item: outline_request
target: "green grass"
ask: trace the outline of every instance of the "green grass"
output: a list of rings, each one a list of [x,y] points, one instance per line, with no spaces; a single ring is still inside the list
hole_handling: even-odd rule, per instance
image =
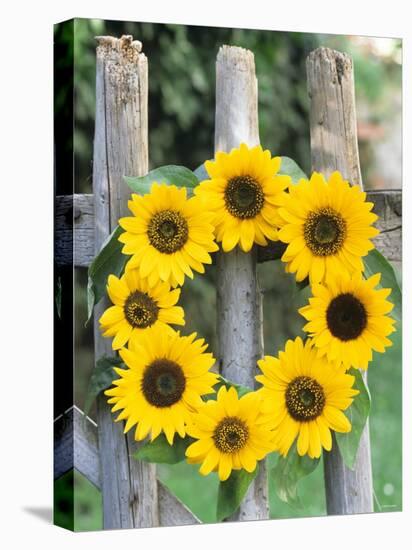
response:
[[[74,531],[93,531],[102,529],[102,500],[100,491],[93,486],[86,478],[76,471],[71,471],[63,476],[55,482],[54,489],[54,523],[59,526]]]

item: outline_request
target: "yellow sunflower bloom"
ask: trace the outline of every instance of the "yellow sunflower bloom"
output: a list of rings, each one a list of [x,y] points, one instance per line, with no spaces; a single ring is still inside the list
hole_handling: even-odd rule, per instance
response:
[[[271,158],[270,152],[259,146],[249,149],[247,145],[241,144],[239,149],[234,149],[229,153],[220,152],[216,153],[215,160],[206,162],[205,167],[210,177],[195,188],[195,194],[203,199],[205,204],[215,214],[214,223],[216,230],[217,241],[222,243],[222,247],[225,252],[232,250],[238,243],[244,252],[250,251],[254,242],[263,246],[267,246],[267,239],[278,240],[277,232],[278,220],[277,209],[284,189],[288,186],[291,180],[289,176],[283,175],[276,175],[280,167],[281,161],[280,157]]]
[[[373,203],[365,202],[366,194],[357,186],[351,186],[344,180],[339,172],[334,172],[327,182],[322,174],[314,172],[310,180],[301,179],[298,184],[290,187],[289,193],[284,193],[284,204],[278,211],[282,220],[278,238],[289,245],[281,258],[286,264],[286,271],[296,274],[296,280],[301,281],[309,275],[311,283],[319,283],[331,276],[338,276],[343,272],[351,273],[365,270],[362,259],[374,246],[369,240],[380,232],[370,225],[378,219],[376,214],[372,213]]]
[[[100,327],[105,337],[114,337],[112,344],[114,351],[124,347],[131,338],[138,337],[151,326],[162,326],[167,329],[170,324],[185,325],[183,308],[175,305],[180,297],[180,289],[170,290],[170,286],[166,283],[158,283],[150,288],[146,279],[141,278],[137,270],[132,269],[127,271],[120,279],[113,275],[108,278],[107,292],[114,305],[108,308],[99,319]]]
[[[194,464],[202,464],[199,471],[203,475],[207,475],[213,471],[217,471],[221,481],[225,481],[230,475],[232,470],[244,469],[249,472],[254,472],[258,460],[262,459],[270,452],[274,450],[272,433],[261,413],[261,399],[257,392],[250,392],[239,399],[236,390],[232,387],[228,390],[223,385],[218,391],[217,400],[208,400],[192,417],[192,422],[187,429],[188,434],[198,440],[187,448],[186,453],[188,462]]]
[[[282,456],[286,456],[297,437],[297,451],[300,456],[308,454],[312,459],[320,456],[322,447],[329,451],[332,446],[331,430],[344,433],[351,431],[351,424],[342,411],[349,407],[358,391],[352,388],[355,378],[330,364],[324,357],[319,357],[310,339],[303,344],[302,339],[298,337],[294,341],[290,340],[286,343],[285,351],[279,353],[279,358],[267,356],[257,362],[263,374],[255,377],[263,386],[260,390],[263,400],[263,412],[269,414],[272,418],[276,444]]]
[[[208,370],[216,363],[213,355],[205,352],[207,346],[202,339],[196,339],[196,332],[189,336],[182,336],[177,332],[170,332],[161,327],[152,327],[142,334],[141,339],[131,341],[128,349],[124,348],[118,351],[128,369],[114,368],[119,378],[113,381],[114,386],[104,392],[109,398],[108,403],[113,404],[112,413],[121,410],[115,421],[126,420],[124,432],[128,432],[136,424],[135,440],[143,440],[149,433],[152,441],[163,431],[170,445],[176,432],[183,438],[186,434],[186,424],[190,422],[193,411],[203,403],[201,396],[215,392],[213,386],[218,382],[218,376]]]
[[[214,229],[211,221],[213,216],[196,196],[187,200],[186,188],[178,188],[173,185],[159,184],[154,182],[150,194],[140,196],[132,193],[132,199],[127,203],[134,216],[121,218],[118,224],[126,231],[118,238],[124,245],[122,252],[132,256],[126,265],[126,270],[135,268],[139,269],[141,277],[148,278],[149,285],[153,285],[160,281],[169,282],[173,287],[183,284],[186,275],[193,279],[193,270],[204,274],[205,269],[203,264],[210,264],[212,261],[209,253],[218,250],[214,237]]]
[[[374,289],[379,284],[381,273],[375,274],[365,281],[360,274],[349,275],[342,273],[341,277],[330,280],[325,286],[318,284],[312,286],[313,297],[309,299],[310,305],[302,307],[299,311],[309,322],[304,326],[304,330],[310,333],[320,356],[326,356],[328,360],[343,365],[346,369],[352,366],[358,368],[367,369],[369,363],[372,359],[372,350],[383,353],[386,347],[391,346],[392,342],[386,337],[394,331],[394,319],[386,315],[393,309],[393,304],[386,300],[392,289]]]

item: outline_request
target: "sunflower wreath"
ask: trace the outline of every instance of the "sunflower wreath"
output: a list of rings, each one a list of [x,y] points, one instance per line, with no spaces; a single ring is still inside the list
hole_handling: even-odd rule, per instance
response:
[[[198,465],[201,476],[217,473],[220,483],[216,519],[221,520],[235,512],[258,470],[259,462],[268,457],[280,498],[290,503],[297,503],[296,480],[316,469],[322,452],[337,444],[348,467],[353,468],[362,430],[369,415],[370,397],[360,372],[367,369],[375,353],[383,353],[392,343],[389,336],[395,329],[395,317],[399,321],[400,293],[392,267],[376,250],[371,239],[379,233],[372,203],[366,201],[366,194],[334,172],[328,179],[316,172],[308,179],[292,159],[273,157],[269,151],[243,144],[229,153],[220,152],[194,172],[184,167],[163,166],[142,177],[125,177],[133,193],[128,204],[131,215],[123,218],[89,268],[88,300],[90,317],[94,306],[106,293],[111,303],[99,320],[103,336],[111,339],[115,356],[100,358],[90,380],[86,413],[96,395],[104,390],[117,422],[124,421],[124,433],[132,430],[137,441],[145,440],[133,457],[144,461],[173,464],[183,460]],[[216,373],[216,360],[204,340],[194,332],[184,336],[175,327],[185,325],[185,312],[179,304],[180,290],[186,279],[203,272],[219,247],[225,254],[238,246],[246,253],[255,245],[265,247],[277,239],[285,244],[281,262],[307,295],[306,304],[298,310],[306,322],[302,335],[286,342],[283,349],[258,361],[257,391],[238,385]],[[392,291],[393,301],[386,300]]]

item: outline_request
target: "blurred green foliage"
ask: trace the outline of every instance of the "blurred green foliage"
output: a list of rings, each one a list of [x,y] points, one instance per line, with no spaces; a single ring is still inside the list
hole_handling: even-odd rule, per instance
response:
[[[261,142],[274,153],[291,157],[308,173],[310,169],[310,153],[305,61],[306,55],[320,44],[349,52],[355,60],[356,90],[358,105],[366,101],[377,121],[389,116],[390,90],[400,87],[400,64],[393,62],[401,43],[395,40],[393,51],[385,57],[359,47],[351,37],[281,32],[77,19],[75,23],[75,140],[75,192],[91,192],[92,156],[95,103],[95,36],[131,34],[143,42],[143,49],[149,60],[149,147],[151,168],[166,164],[181,164],[193,169],[213,156],[214,118],[215,59],[220,44],[231,44],[248,48],[254,52],[259,86],[259,110]],[[370,420],[376,510],[388,511],[401,509],[401,334],[394,335],[395,345],[370,366],[369,383],[372,396],[372,408]],[[296,309],[307,300],[307,291],[298,291],[293,277],[285,273],[282,263],[278,261],[259,265],[260,285],[264,294],[264,326],[265,352],[275,356],[286,340],[299,334],[304,323]],[[204,522],[214,522],[218,481],[214,474],[205,478],[199,475],[196,467],[182,463],[172,466],[159,466],[159,477]],[[73,508],[76,530],[101,529],[101,496],[92,485],[76,473],[67,475],[56,483],[56,523],[61,524]],[[206,274],[187,281],[182,289],[181,304],[185,309],[186,321],[185,334],[196,331],[208,341],[210,350],[216,352],[215,314],[216,308],[214,265],[208,267]],[[86,295],[87,274],[84,269],[76,269],[76,347],[75,388],[76,404],[83,408],[88,379],[93,366],[92,327],[83,327],[87,316]],[[325,515],[322,470],[320,465],[315,472],[301,482],[300,493],[305,509],[297,511],[279,500],[270,481],[270,500],[271,518]],[[55,102],[56,109],[65,109],[71,100],[71,88],[69,83],[60,90]],[[361,162],[364,172],[371,158],[367,149]],[[57,59],[62,71],[68,70],[64,59]],[[71,40],[66,36],[58,36],[62,40]]]
[[[306,34],[145,23],[133,23],[75,19],[75,125],[76,185],[77,192],[90,192],[95,92],[95,35],[106,34],[117,36],[129,33],[143,42],[143,49],[149,60],[149,147],[151,168],[166,164],[181,164],[193,169],[213,156],[214,126],[215,58],[221,44],[231,44],[251,49],[255,53],[256,67],[259,85],[259,110],[261,143],[275,153],[295,158],[303,168],[308,170],[310,165],[309,150],[308,107],[305,77],[305,57],[319,43],[316,35]]]

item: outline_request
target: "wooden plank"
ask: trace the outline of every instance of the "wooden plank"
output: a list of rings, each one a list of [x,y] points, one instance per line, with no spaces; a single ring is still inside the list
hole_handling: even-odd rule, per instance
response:
[[[226,253],[220,252],[216,253],[217,273],[217,329],[219,344],[219,357],[221,373],[230,380],[251,387],[255,387],[256,363],[263,355],[263,342],[261,293],[258,286],[257,275],[256,247],[249,253],[245,253],[237,246],[233,251]],[[258,113],[257,106],[257,83],[255,72],[254,56],[252,52],[238,47],[222,46],[218,53],[216,67],[215,151],[229,151],[243,142],[251,146],[259,145]],[[267,476],[264,460],[262,461],[258,476],[251,485],[238,511],[230,520],[265,519],[269,517]]]
[[[102,244],[117,224],[119,217],[128,215],[127,202],[130,192],[123,180],[123,175],[144,175],[148,169],[148,139],[147,108],[148,90],[147,59],[141,52],[141,43],[133,40],[130,35],[118,39],[111,37],[98,37],[96,72],[96,111],[93,174],[95,237],[95,253],[99,251]],[[132,434],[124,436],[122,423],[115,423],[105,397],[101,395],[97,402],[97,417],[99,429],[99,448],[103,502],[103,524],[105,529],[157,526],[159,522],[155,466],[131,459],[131,454],[138,448]],[[98,324],[99,317],[109,304],[103,299],[94,309],[95,360],[105,354],[112,355],[111,340],[102,338]]]
[[[308,93],[310,100],[310,124],[312,169],[325,174],[338,169],[353,185],[362,186],[362,180],[359,160],[353,70],[351,58],[347,55],[328,48],[321,47],[311,52],[307,59]]]
[[[88,267],[93,259],[94,255],[94,212],[93,195],[79,194],[67,196],[55,196],[55,260],[58,266],[73,264],[78,267]]]
[[[87,478],[90,482],[98,488],[100,488],[100,472],[97,441],[97,425],[78,408],[74,405],[54,420],[54,479],[57,479],[74,468]]]
[[[54,444],[54,479],[57,479],[74,468],[85,477],[99,489],[101,488],[100,479],[99,454],[97,442],[97,424],[83,413],[78,407],[74,406],[55,419],[54,424],[55,437]],[[189,525],[200,523],[199,519],[175,496],[169,490],[164,484],[157,479],[157,485],[160,523],[162,526]]]
[[[169,490],[163,483],[158,480],[158,496],[159,504],[160,524],[164,526],[191,525],[201,523],[199,519],[174,495]]]
[[[310,123],[312,168],[329,176],[331,172],[337,170],[354,185],[362,186],[362,181],[359,161],[356,126],[356,117],[353,68],[351,58],[345,54],[326,48],[318,48],[310,53],[307,59],[308,92],[310,99]],[[324,469],[327,511],[329,515],[373,512],[373,492],[369,429],[368,421],[362,433],[354,470],[350,470],[345,465],[334,438],[332,451],[324,453]],[[364,378],[366,383],[366,372]]]
[[[76,267],[88,267],[94,256],[94,198],[92,194],[82,194],[84,195],[62,196],[56,196],[56,209],[59,213],[55,237],[56,247],[56,258],[59,265],[71,265],[72,250],[66,244],[69,238],[73,239],[67,233],[70,229],[65,216],[72,207],[76,213],[75,222],[75,228],[74,263]],[[374,239],[376,247],[388,259],[397,263],[401,261],[402,219],[402,190],[374,190],[367,192],[367,200],[376,203],[373,210],[379,217],[376,225],[382,233]],[[286,244],[279,242],[269,242],[267,247],[257,247],[257,259],[259,263],[280,258],[285,249]]]

